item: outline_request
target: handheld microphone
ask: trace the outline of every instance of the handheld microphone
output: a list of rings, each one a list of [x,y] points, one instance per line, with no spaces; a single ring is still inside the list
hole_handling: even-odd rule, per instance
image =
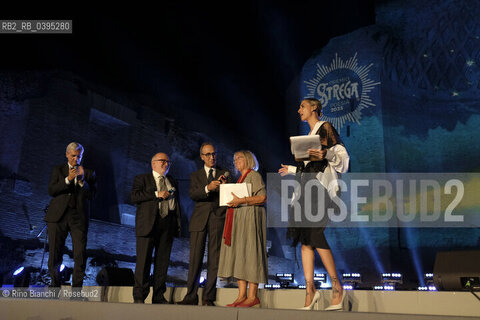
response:
[[[226,181],[229,176],[230,176],[230,172],[228,171],[227,171],[222,175],[220,176],[218,180],[221,181]]]

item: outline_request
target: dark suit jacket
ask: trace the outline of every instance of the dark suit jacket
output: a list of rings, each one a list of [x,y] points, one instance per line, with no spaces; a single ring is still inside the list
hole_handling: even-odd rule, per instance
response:
[[[137,209],[135,221],[136,236],[147,236],[153,228],[156,216],[159,210],[159,202],[164,201],[156,197],[155,193],[157,189],[154,177],[152,173],[137,175],[134,179],[133,186],[131,192],[131,202],[137,205]],[[181,219],[180,212],[181,212],[179,199],[178,184],[174,178],[167,174],[167,178],[172,185],[176,190],[174,194],[176,204],[175,209],[170,211],[169,214],[175,214],[176,216],[175,236],[179,236],[180,232],[180,223]]]
[[[192,215],[189,226],[189,231],[203,231],[205,228],[209,218],[211,213],[214,217],[224,219],[225,217],[226,207],[219,207],[219,191],[211,192],[207,195],[205,191],[205,187],[208,181],[204,166],[201,167],[201,168],[190,175],[190,181],[189,196],[195,203],[194,209]],[[217,179],[227,171],[220,168],[216,168],[214,178]],[[230,181],[230,177],[229,177],[227,182]]]
[[[96,190],[96,177],[94,171],[86,168],[84,168],[84,187],[68,185],[64,182],[69,173],[69,168],[67,163],[53,167],[48,188],[49,193],[53,198],[50,202],[44,221],[54,223],[59,221],[65,212],[69,203],[71,196],[76,195],[76,211],[83,213],[82,216],[85,219],[83,223],[88,222],[90,209],[89,202],[94,197]],[[72,188],[76,188],[76,192],[74,194]]]

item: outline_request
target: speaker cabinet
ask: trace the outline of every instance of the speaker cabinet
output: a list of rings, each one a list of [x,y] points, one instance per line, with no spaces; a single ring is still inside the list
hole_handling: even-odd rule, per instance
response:
[[[476,291],[480,290],[480,251],[452,251],[450,252],[438,252],[436,256],[433,273],[435,286],[438,290],[457,291],[472,290]]]
[[[134,286],[134,275],[132,270],[128,268],[104,267],[103,267],[97,275],[96,279],[97,283],[101,286]]]

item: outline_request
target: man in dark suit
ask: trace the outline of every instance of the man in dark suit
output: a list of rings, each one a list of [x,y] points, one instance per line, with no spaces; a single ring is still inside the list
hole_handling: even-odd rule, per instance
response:
[[[163,304],[168,303],[164,296],[166,289],[166,281],[170,255],[174,237],[180,234],[180,212],[177,182],[171,176],[167,175],[170,165],[169,157],[164,153],[156,153],[151,160],[152,172],[135,176],[131,193],[131,202],[137,204],[137,209],[135,221],[136,239],[136,249],[137,257],[135,271],[135,284],[133,290],[134,303],[143,303],[150,290],[150,284],[149,280],[153,249],[155,249],[152,304]]]
[[[49,240],[49,255],[48,266],[52,281],[50,286],[57,287],[61,285],[60,272],[59,268],[62,263],[63,249],[69,231],[72,239],[74,265],[72,279],[72,287],[82,287],[85,274],[86,262],[87,258],[86,253],[86,249],[89,218],[89,202],[94,197],[96,189],[96,182],[95,171],[84,168],[80,165],[82,158],[84,149],[82,145],[76,142],[71,142],[66,149],[66,155],[68,163],[56,166],[52,171],[48,189],[49,193],[53,198],[50,202],[47,212],[44,219],[47,223],[48,236]]]
[[[220,248],[225,220],[226,207],[219,207],[219,185],[229,179],[227,173],[227,179],[225,176],[226,171],[215,167],[216,163],[216,154],[214,146],[210,142],[202,143],[200,150],[200,156],[204,163],[204,166],[191,174],[189,193],[191,199],[195,201],[195,205],[190,222],[189,228],[190,234],[190,253],[189,268],[187,284],[187,293],[183,300],[177,304],[195,305],[198,304],[198,297],[197,293],[199,286],[199,280],[201,272],[206,243],[206,238],[208,234],[208,246],[207,277],[202,299],[202,305],[213,306],[216,299],[216,285]]]

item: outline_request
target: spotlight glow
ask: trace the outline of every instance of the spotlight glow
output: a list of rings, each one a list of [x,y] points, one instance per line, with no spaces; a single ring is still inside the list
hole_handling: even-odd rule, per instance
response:
[[[13,276],[16,276],[22,272],[23,272],[23,271],[25,268],[23,266],[14,271]]]
[[[403,276],[399,273],[384,273],[383,272],[382,277],[387,278],[400,278]]]
[[[276,275],[277,281],[281,280],[282,281],[287,281],[292,282],[294,281],[294,277],[292,273],[277,273]]]
[[[360,273],[343,273],[342,276],[342,280],[343,282],[352,283],[362,283],[362,278]]]
[[[394,283],[403,283],[402,276],[402,274],[398,273],[382,273],[381,278],[381,282],[385,284],[389,284],[390,285]]]
[[[386,285],[382,286],[378,285],[379,286],[374,286],[374,290],[378,290],[391,291],[395,291],[395,286],[391,285]]]
[[[343,273],[342,276],[344,277],[359,278],[360,278],[360,274],[358,273]]]
[[[326,274],[324,273],[315,273],[314,276],[314,281],[324,283],[326,282]]]
[[[267,284],[263,287],[266,289],[279,289],[282,287],[278,284]]]
[[[65,265],[63,264],[61,264],[60,268],[60,272],[61,272],[65,269]]]

